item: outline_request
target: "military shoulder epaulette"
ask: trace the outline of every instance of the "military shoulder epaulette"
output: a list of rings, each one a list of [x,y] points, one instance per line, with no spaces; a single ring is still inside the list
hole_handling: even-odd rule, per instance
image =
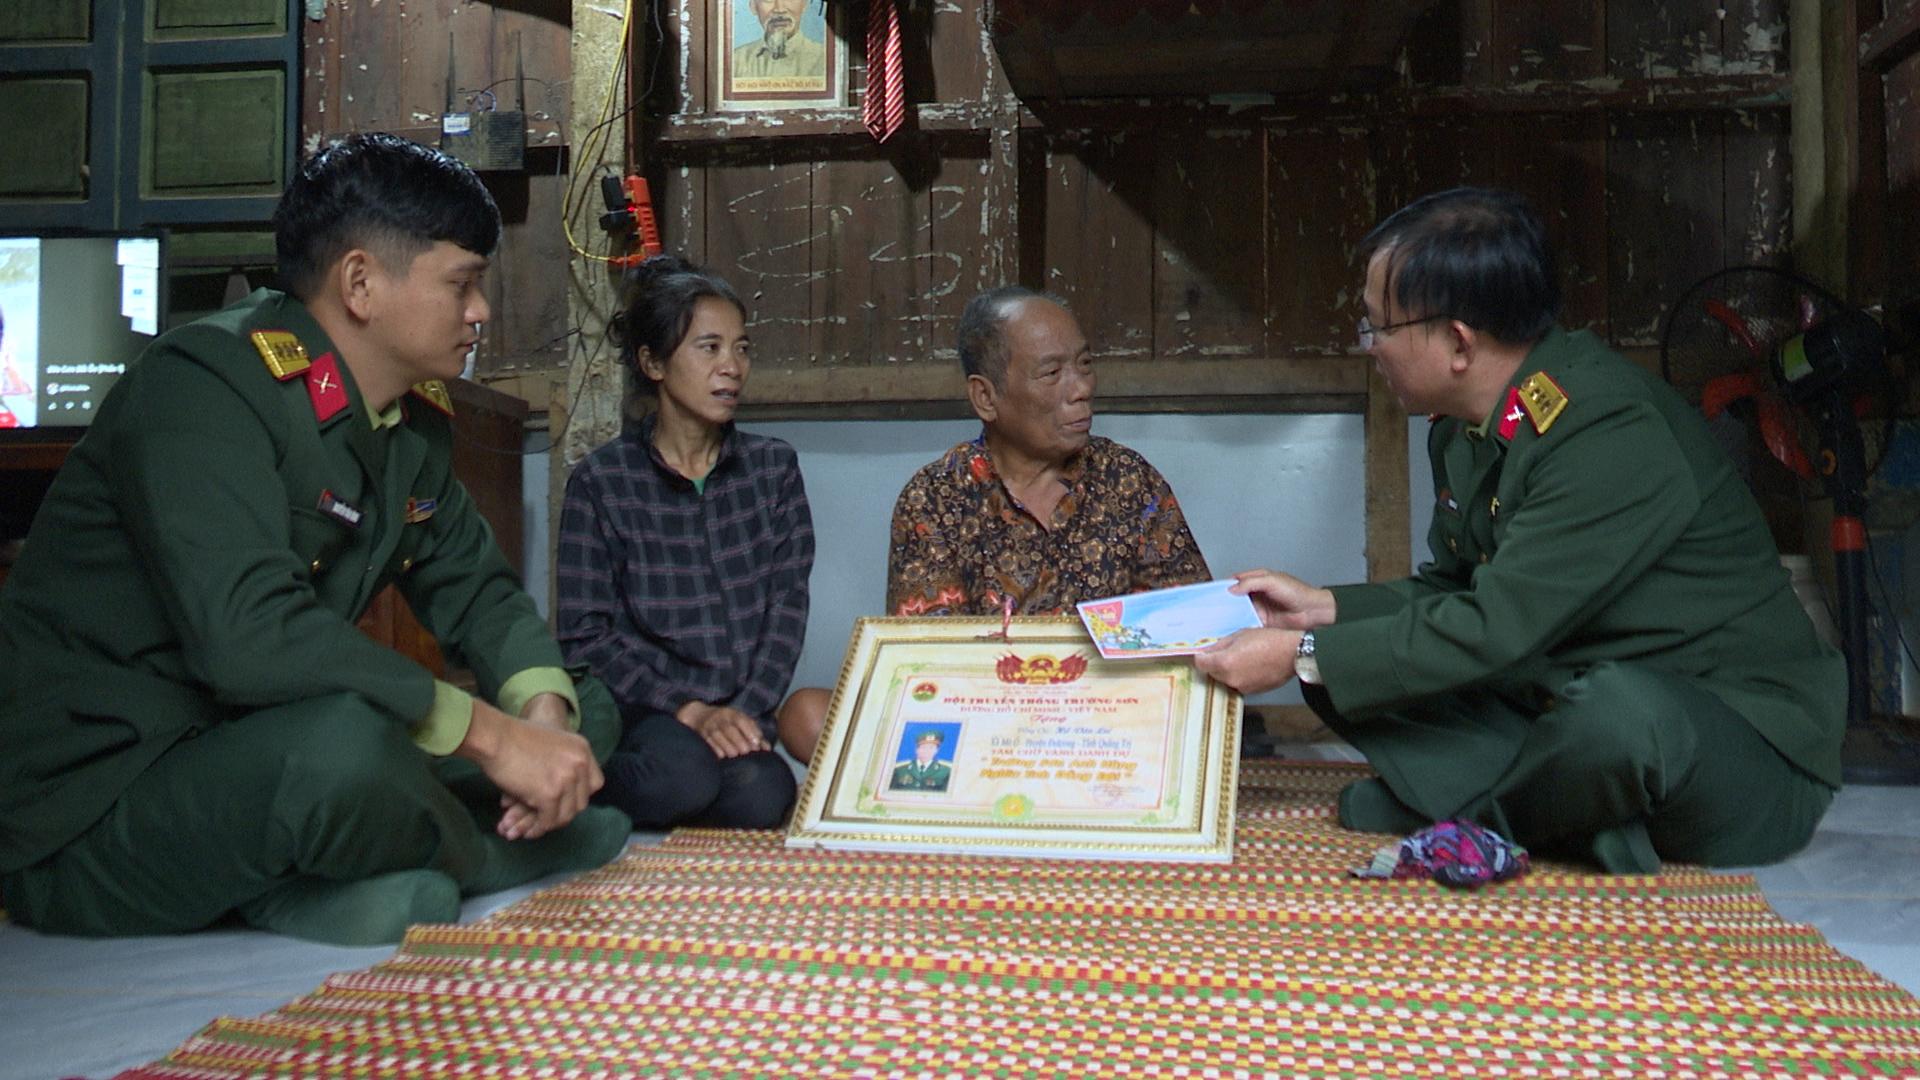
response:
[[[310,367],[310,361],[304,346],[296,335],[282,330],[255,330],[250,336],[265,365],[276,380],[285,381],[303,373]]]
[[[410,391],[439,411],[450,417],[454,416],[454,407],[449,393],[443,381],[439,380],[431,380],[415,384]]]
[[[1569,398],[1559,385],[1544,372],[1536,372],[1525,380],[1518,389],[1519,402],[1526,411],[1532,425],[1538,434],[1544,434],[1567,407]]]

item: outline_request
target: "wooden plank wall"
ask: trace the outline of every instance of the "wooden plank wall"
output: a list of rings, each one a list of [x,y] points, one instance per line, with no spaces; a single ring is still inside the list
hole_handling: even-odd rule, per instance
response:
[[[704,0],[657,0],[649,21],[662,31],[634,45],[657,64],[640,155],[656,187],[667,244],[738,278],[763,327],[758,401],[808,410],[854,406],[899,410],[950,397],[953,323],[969,294],[1016,279],[1069,296],[1105,359],[1135,362],[1114,370],[1129,407],[1220,397],[1219,405],[1361,409],[1365,382],[1318,361],[1349,355],[1358,309],[1351,249],[1373,220],[1415,194],[1460,181],[1515,186],[1540,202],[1566,260],[1570,322],[1598,328],[1625,346],[1653,344],[1665,300],[1704,272],[1733,262],[1782,259],[1789,201],[1784,100],[1786,0],[1592,0],[1547,6],[1514,0],[1441,0],[1414,30],[1399,81],[1374,93],[1289,98],[1249,108],[1175,99],[1016,101],[982,23],[985,0],[906,3],[911,130],[883,149],[865,137],[855,109],[723,118],[708,111]],[[529,171],[490,176],[510,223],[494,285],[497,315],[480,363],[488,379],[559,364],[568,326],[558,222],[566,182],[567,89],[571,13],[565,0],[518,0],[384,9],[332,3],[307,24],[303,146],[350,130],[387,129],[430,140],[447,97],[447,50],[455,51],[456,101],[471,104],[482,86],[509,95],[517,60],[528,73]],[[855,102],[863,91],[863,4],[829,5],[850,44]],[[1189,365],[1197,377],[1158,374],[1167,363]]]
[[[1185,100],[1012,102],[1006,96],[976,0],[952,0],[934,18],[933,38],[911,37],[932,77],[908,81],[922,121],[897,147],[875,148],[850,114],[720,123],[704,115],[704,69],[697,49],[678,71],[677,99],[646,135],[646,157],[663,183],[667,243],[739,279],[761,324],[756,400],[804,412],[864,402],[911,404],[953,393],[951,328],[969,293],[1002,280],[1019,280],[1069,297],[1133,407],[1283,407],[1297,393],[1313,408],[1361,409],[1366,383],[1323,362],[1350,356],[1358,308],[1353,245],[1378,216],[1416,194],[1460,182],[1512,185],[1537,199],[1566,260],[1570,323],[1596,328],[1624,346],[1654,345],[1666,301],[1703,273],[1735,262],[1783,260],[1788,220],[1784,0],[1600,0],[1552,5],[1490,0],[1438,5],[1413,36],[1405,80],[1378,93],[1235,108]],[[675,37],[691,46],[702,40],[701,9],[680,0]],[[845,30],[859,53],[858,15]]]
[[[477,358],[477,377],[502,382],[546,408],[544,382],[564,370],[568,322],[567,277],[554,271],[567,260],[567,245],[559,225],[564,191],[572,68],[569,0],[503,0],[499,3],[341,3],[327,2],[319,19],[303,19],[302,157],[329,140],[360,131],[388,131],[431,144],[438,143],[440,119],[449,103],[449,55],[453,55],[451,97],[457,110],[519,109],[527,115],[528,162],[524,171],[487,173],[484,177],[501,208],[506,227],[487,285],[493,315]],[[518,88],[524,71],[524,110]]]
[[[1855,300],[1881,303],[1909,347],[1920,340],[1920,264],[1910,254],[1920,248],[1920,0],[1863,0],[1858,5],[1859,108],[1858,115],[1859,166],[1854,210],[1849,233]]]

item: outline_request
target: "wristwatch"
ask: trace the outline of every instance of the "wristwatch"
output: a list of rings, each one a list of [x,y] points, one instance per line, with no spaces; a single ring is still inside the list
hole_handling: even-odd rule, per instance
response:
[[[1316,640],[1314,631],[1308,630],[1301,637],[1296,652],[1295,674],[1302,683],[1319,685],[1321,681],[1316,652]]]

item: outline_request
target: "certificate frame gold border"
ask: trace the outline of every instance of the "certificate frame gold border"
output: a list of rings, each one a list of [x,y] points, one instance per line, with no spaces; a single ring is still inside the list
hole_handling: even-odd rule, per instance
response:
[[[1241,695],[1191,669],[1190,657],[1101,660],[1077,618],[1019,618],[1004,623],[1000,618],[866,618],[857,620],[833,694],[826,721],[786,835],[787,847],[922,853],[981,854],[1076,859],[1231,862],[1242,709]],[[1084,651],[1097,673],[1140,678],[1165,671],[1192,685],[1186,712],[1176,723],[1202,725],[1197,752],[1180,762],[1173,780],[1180,805],[1192,808],[1183,821],[1151,826],[1055,822],[1042,812],[1020,822],[888,821],[885,814],[847,814],[841,785],[858,783],[856,773],[873,760],[875,743],[891,735],[888,690],[903,659],[888,656],[891,646],[933,644],[956,650],[980,650],[988,659],[1037,646]]]

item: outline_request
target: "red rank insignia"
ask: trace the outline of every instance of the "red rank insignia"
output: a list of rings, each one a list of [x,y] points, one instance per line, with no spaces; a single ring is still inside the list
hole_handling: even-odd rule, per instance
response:
[[[1517,387],[1511,387],[1502,410],[1497,432],[1500,438],[1510,441],[1517,430],[1520,421],[1527,416],[1521,401],[1521,390]]]
[[[348,407],[349,401],[335,355],[329,352],[313,360],[305,374],[307,387],[317,420],[325,422]]]

